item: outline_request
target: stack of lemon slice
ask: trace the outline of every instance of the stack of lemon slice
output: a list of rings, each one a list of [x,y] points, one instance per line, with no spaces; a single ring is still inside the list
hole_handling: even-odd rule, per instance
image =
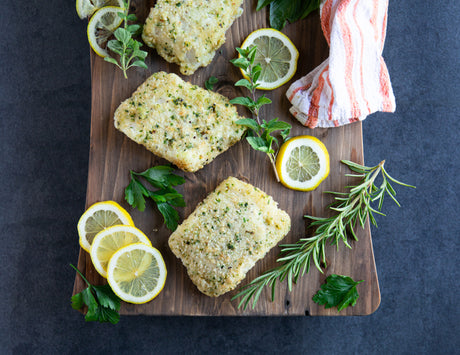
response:
[[[93,204],[87,209],[80,219],[77,226],[80,244],[83,249],[89,252],[94,266],[100,275],[106,278],[114,293],[124,301],[132,303],[145,303],[153,299],[160,293],[164,286],[167,272],[164,261],[159,251],[151,246],[151,242],[144,233],[135,227],[131,217],[125,209],[115,202],[111,201],[106,201]]]

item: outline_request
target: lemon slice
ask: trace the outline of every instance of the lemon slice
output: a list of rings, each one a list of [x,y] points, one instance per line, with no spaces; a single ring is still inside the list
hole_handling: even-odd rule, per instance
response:
[[[113,33],[120,25],[122,23],[122,19],[117,14],[124,11],[122,7],[107,6],[98,10],[91,18],[88,24],[87,31],[88,40],[92,49],[93,49],[96,54],[102,57],[107,57],[109,54],[106,48],[107,43],[110,37]]]
[[[277,88],[288,82],[296,72],[299,53],[297,49],[287,36],[281,32],[271,28],[263,28],[253,32],[246,38],[241,47],[244,49],[257,45],[257,51],[254,63],[259,64],[262,68],[261,74],[258,82],[260,85],[257,89],[268,90],[272,90]],[[244,77],[249,79],[242,69],[241,71]]]
[[[106,201],[100,202],[94,204],[87,209],[81,217],[78,223],[77,228],[79,236],[79,242],[81,247],[88,252],[90,252],[92,242],[96,234],[108,227],[121,224],[126,225],[134,226],[132,219],[128,212],[115,202],[111,201]]]
[[[145,303],[153,299],[160,293],[164,286],[167,273],[166,267],[163,258],[158,250],[150,246],[140,243],[129,245],[118,250],[112,257],[109,262],[107,279],[109,284],[116,295],[126,302],[138,304]]]
[[[311,136],[304,135],[296,137],[290,139],[282,145],[278,154],[276,164],[276,168],[280,179],[283,185],[291,189],[303,191],[308,191],[313,190],[318,187],[323,180],[328,176],[330,167],[328,151],[323,143],[316,138]]]
[[[116,225],[103,230],[96,235],[92,243],[90,253],[91,259],[95,268],[101,276],[107,278],[107,268],[109,260],[116,251],[125,246],[135,243],[142,243],[151,246],[151,242],[144,233],[135,227],[124,225]]]
[[[123,0],[76,0],[76,11],[81,20],[89,17],[96,11],[101,8],[105,6],[116,6],[124,8]]]

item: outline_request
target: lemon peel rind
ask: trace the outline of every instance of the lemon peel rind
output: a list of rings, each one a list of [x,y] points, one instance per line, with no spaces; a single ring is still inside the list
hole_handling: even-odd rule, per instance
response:
[[[106,6],[97,10],[92,16],[88,23],[87,30],[87,36],[90,46],[95,53],[99,56],[103,58],[109,56],[108,51],[98,45],[95,37],[92,33],[92,30],[96,28],[96,22],[98,21],[98,17],[102,17],[104,13],[110,10],[117,13],[125,11],[123,8],[115,6]],[[107,30],[113,32],[122,24],[123,20],[118,16],[118,21],[112,28],[108,28]]]
[[[287,188],[298,191],[313,191],[327,178],[330,172],[330,161],[329,154],[325,145],[317,138],[312,136],[304,135],[302,136],[293,137],[283,144],[279,151],[276,163],[276,167],[281,183]],[[285,156],[288,157],[290,152],[299,145],[292,144],[299,140],[304,140],[312,142],[314,144],[305,144],[313,149],[313,150],[325,164],[322,165],[317,175],[320,176],[312,181],[314,181],[311,186],[303,187],[296,182],[287,178],[288,174],[285,169],[285,165],[283,161]]]
[[[85,234],[86,234],[85,229],[86,222],[89,217],[93,215],[95,211],[102,210],[104,209],[98,207],[104,206],[105,210],[109,210],[116,213],[124,225],[134,226],[134,223],[131,217],[127,211],[115,201],[108,200],[94,203],[83,213],[79,220],[77,224],[77,229],[79,236],[79,243],[82,249],[90,253],[91,246],[86,239]],[[117,213],[119,211],[121,215]]]

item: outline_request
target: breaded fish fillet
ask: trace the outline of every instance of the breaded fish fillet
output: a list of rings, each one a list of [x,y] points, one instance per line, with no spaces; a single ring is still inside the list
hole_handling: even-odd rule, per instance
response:
[[[169,62],[179,64],[181,73],[185,75],[191,75],[201,66],[207,66],[212,60],[216,51],[225,41],[225,33],[235,19],[242,14],[241,4],[244,0],[158,0],[154,8],[152,8],[144,26],[142,38],[145,44],[156,49],[159,55]]]
[[[229,103],[228,99],[217,93],[203,89],[184,81],[178,75],[159,72],[154,74],[138,87],[132,96],[123,102],[117,109],[114,116],[114,126],[136,142],[143,145],[153,153],[171,162],[184,171],[195,172],[211,161],[218,155],[240,140],[245,131],[243,127],[234,123],[240,118],[235,107]]]
[[[216,188],[175,231],[170,237],[168,242],[172,251],[182,262],[187,269],[188,274],[193,282],[201,292],[207,295],[216,297],[234,289],[258,260],[264,257],[268,251],[278,243],[290,230],[290,218],[288,214],[277,207],[277,203],[271,197],[252,185],[243,182],[233,177],[229,177]]]

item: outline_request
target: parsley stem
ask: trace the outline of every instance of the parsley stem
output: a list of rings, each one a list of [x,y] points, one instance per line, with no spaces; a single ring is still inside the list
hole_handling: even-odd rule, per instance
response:
[[[69,264],[81,277],[86,283],[88,286],[89,287],[93,286],[89,283],[89,282],[83,275],[79,270],[79,269],[74,266],[73,264]]]

